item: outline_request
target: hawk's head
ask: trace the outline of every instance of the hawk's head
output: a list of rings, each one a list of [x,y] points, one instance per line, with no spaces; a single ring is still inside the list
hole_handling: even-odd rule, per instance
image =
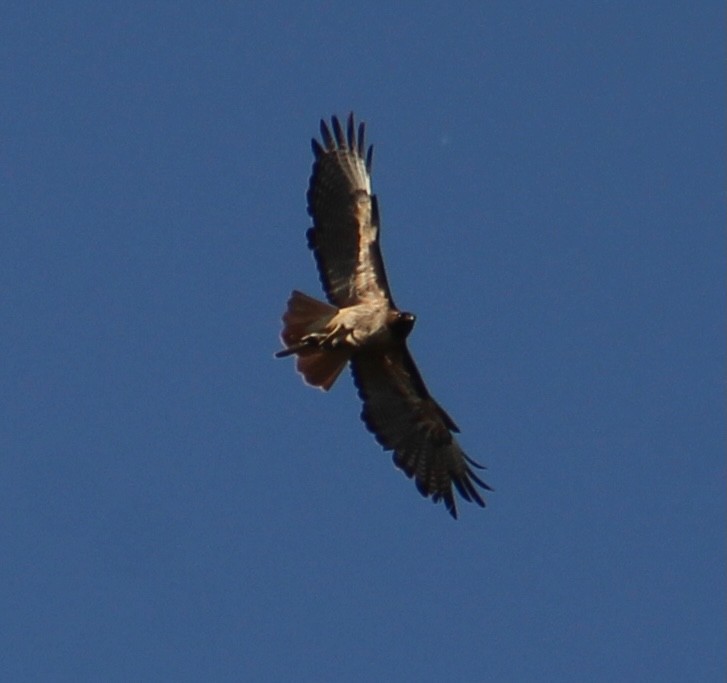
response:
[[[416,320],[416,316],[413,313],[397,311],[390,323],[390,328],[393,335],[401,339],[405,339],[409,335],[413,328]]]

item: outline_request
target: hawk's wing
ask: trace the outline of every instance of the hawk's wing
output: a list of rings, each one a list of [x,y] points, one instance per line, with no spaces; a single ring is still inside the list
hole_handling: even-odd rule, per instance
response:
[[[385,449],[394,451],[393,460],[409,477],[413,477],[420,494],[432,497],[434,503],[442,500],[452,516],[458,517],[452,488],[453,484],[463,498],[484,507],[485,503],[474,484],[488,490],[493,490],[474,473],[472,467],[483,468],[465,454],[451,433],[459,431],[454,422],[430,395],[403,340],[384,349],[362,350],[351,359],[352,374],[364,406],[361,416],[366,425]]]
[[[322,284],[330,302],[339,307],[351,306],[364,300],[387,299],[393,306],[379,247],[379,220],[376,198],[371,192],[371,173],[372,146],[365,152],[363,122],[356,130],[352,113],[348,119],[345,134],[336,116],[332,118],[333,135],[325,122],[321,121],[322,144],[313,138],[312,143],[315,160],[307,196],[309,213],[313,219],[314,225],[307,233],[309,245],[314,252]]]

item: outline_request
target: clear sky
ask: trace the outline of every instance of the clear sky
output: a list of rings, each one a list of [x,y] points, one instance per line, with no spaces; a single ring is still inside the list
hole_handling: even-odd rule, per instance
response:
[[[722,681],[725,671],[725,177],[724,8],[722,2],[508,2],[53,3],[7,2],[0,13],[0,675],[2,681],[660,681]],[[275,361],[281,314],[291,288],[322,296],[307,245],[305,195],[319,118],[352,110],[367,123],[374,154],[374,188],[381,205],[384,254],[396,303],[419,316],[409,344],[430,390],[460,425],[462,448],[489,468],[484,477],[494,487],[485,510],[461,502],[458,522],[420,495],[359,422],[360,405],[348,373],[327,394],[303,385],[290,359]]]

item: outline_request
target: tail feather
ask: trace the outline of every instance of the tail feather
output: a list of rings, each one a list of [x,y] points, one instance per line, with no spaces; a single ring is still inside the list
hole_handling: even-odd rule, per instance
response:
[[[305,335],[320,330],[325,327],[330,320],[337,312],[336,308],[306,295],[298,291],[293,291],[287,305],[287,309],[283,317],[284,326],[281,337],[287,348],[299,344]]]
[[[343,349],[324,350],[310,349],[308,351],[299,353],[296,365],[297,369],[303,376],[307,383],[328,391],[334,383],[346,365],[350,356],[349,352]]]
[[[345,366],[350,357],[350,352],[344,349],[324,349],[302,341],[306,335],[323,330],[337,313],[339,309],[294,290],[287,304],[287,309],[283,317],[284,326],[281,336],[286,348],[276,353],[277,358],[295,354],[298,356],[296,366],[308,384],[329,390]]]

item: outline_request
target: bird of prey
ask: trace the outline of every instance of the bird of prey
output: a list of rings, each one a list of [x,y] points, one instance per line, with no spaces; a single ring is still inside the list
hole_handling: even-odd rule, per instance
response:
[[[332,116],[331,129],[323,119],[320,126],[321,140],[312,139],[314,162],[307,195],[308,211],[314,222],[306,234],[330,305],[293,290],[284,314],[281,338],[286,348],[276,353],[276,357],[297,356],[297,369],[307,383],[328,391],[348,362],[359,394],[363,402],[362,420],[385,450],[393,450],[393,463],[412,479],[423,496],[442,501],[453,518],[458,517],[452,484],[463,498],[484,507],[485,503],[476,486],[492,490],[471,468],[484,468],[465,454],[451,433],[460,431],[453,420],[430,395],[407,348],[406,339],[415,324],[415,315],[396,308],[390,291],[379,246],[380,221],[377,200],[371,188],[372,146],[365,150],[363,122],[357,128],[350,113],[345,131],[337,118]]]

